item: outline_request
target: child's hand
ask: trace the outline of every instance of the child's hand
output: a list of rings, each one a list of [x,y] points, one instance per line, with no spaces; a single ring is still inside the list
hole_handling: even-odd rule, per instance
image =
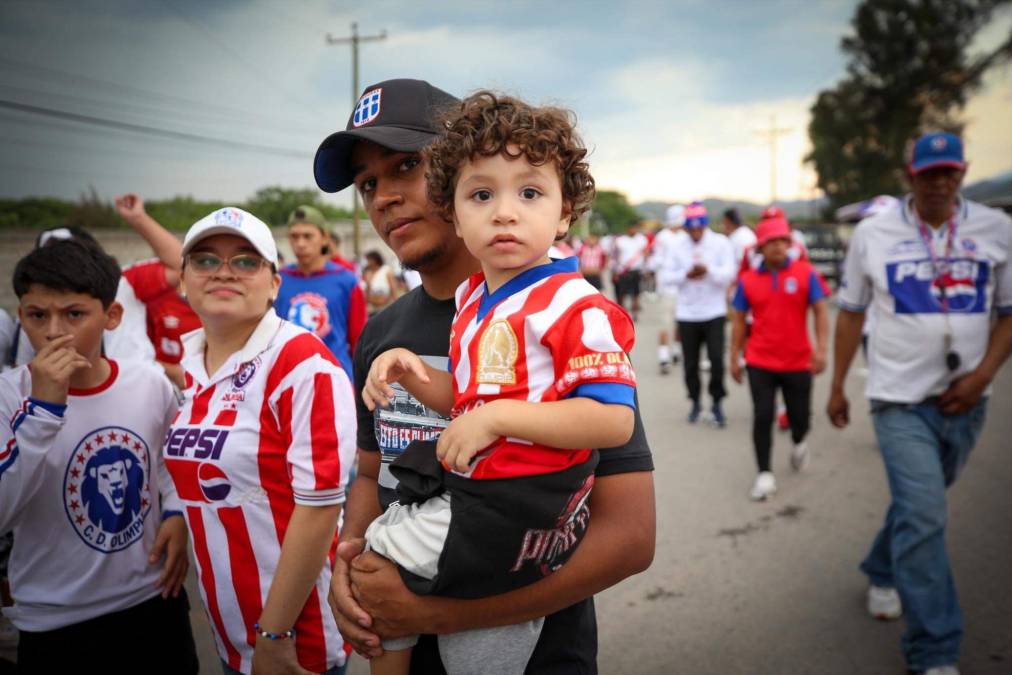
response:
[[[32,383],[31,398],[57,404],[65,404],[68,396],[70,379],[77,370],[91,367],[91,363],[72,346],[73,335],[64,335],[53,340],[40,349],[31,363]]]
[[[385,352],[373,360],[361,396],[369,410],[374,410],[379,406],[388,406],[394,395],[394,390],[389,385],[399,381],[407,375],[415,375],[421,382],[429,383],[430,379],[426,371],[424,363],[417,355],[407,349],[395,348]]]
[[[137,193],[126,193],[126,194],[115,197],[115,207],[118,213],[128,224],[132,225],[138,222],[146,213],[143,200]]]
[[[501,435],[497,430],[496,412],[500,401],[492,401],[455,418],[440,435],[437,444],[437,456],[448,468],[463,473],[469,470],[471,461],[478,453],[496,441]]]
[[[164,555],[165,561],[155,588],[162,588],[162,598],[167,599],[170,595],[177,598],[184,581],[188,568],[188,561],[186,552],[188,533],[184,518],[180,515],[172,515],[164,520],[158,530],[154,545],[149,556],[149,564],[156,564]]]

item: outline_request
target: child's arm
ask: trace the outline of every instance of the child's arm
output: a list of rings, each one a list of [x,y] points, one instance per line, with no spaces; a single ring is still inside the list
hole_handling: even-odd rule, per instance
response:
[[[633,408],[623,404],[605,404],[581,395],[559,401],[549,402],[533,402],[503,399],[495,400],[458,417],[441,433],[437,446],[437,456],[454,470],[466,472],[471,460],[476,454],[500,437],[522,438],[533,443],[560,449],[605,448],[620,446],[627,442],[633,433],[634,421]]]
[[[155,452],[154,471],[157,478],[161,509],[161,519],[152,549],[149,553],[149,564],[155,565],[164,560],[156,587],[162,590],[162,598],[178,597],[187,573],[189,564],[187,554],[188,531],[183,515],[182,506],[173,480],[166,467],[163,452]],[[169,386],[163,381],[162,385],[163,432],[160,437],[167,431],[178,410],[178,404],[174,394]]]
[[[389,385],[398,382],[424,405],[445,416],[449,415],[453,405],[453,384],[451,374],[429,366],[411,351],[401,348],[395,348],[385,352],[375,359],[372,364],[361,394],[367,407],[372,410],[379,406],[386,406],[394,396],[394,391]]]
[[[32,362],[32,387],[30,396],[24,399],[16,389],[4,386],[0,396],[0,409],[7,424],[0,424],[0,533],[9,530],[18,519],[20,510],[32,497],[45,481],[46,457],[63,425],[71,374],[80,368],[92,367],[90,363],[70,346],[73,336],[68,335],[54,340],[40,350]]]

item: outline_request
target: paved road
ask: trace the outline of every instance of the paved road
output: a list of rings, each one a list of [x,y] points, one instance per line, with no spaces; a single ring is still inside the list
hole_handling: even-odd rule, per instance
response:
[[[864,580],[856,569],[880,523],[889,498],[862,396],[863,379],[853,374],[849,383],[854,420],[843,433],[831,428],[821,411],[827,398],[828,375],[817,379],[811,465],[803,475],[791,474],[787,459],[789,439],[783,434],[775,439],[774,466],[781,491],[769,503],[753,504],[746,496],[755,472],[749,435],[750,411],[747,388],[730,383],[729,426],[723,430],[688,425],[680,368],[662,378],[654,365],[656,333],[662,322],[655,306],[648,304],[640,323],[634,357],[639,377],[641,406],[656,465],[658,539],[656,556],[651,569],[597,596],[601,674],[900,674],[905,672],[899,650],[901,623],[878,623],[863,614]],[[1012,436],[1012,369],[1007,366],[996,384],[986,430],[961,479],[950,492],[949,545],[967,624],[962,671],[965,675],[1012,672]],[[218,673],[201,609],[193,614],[207,673]],[[355,675],[369,672],[366,664],[355,656],[349,672]]]

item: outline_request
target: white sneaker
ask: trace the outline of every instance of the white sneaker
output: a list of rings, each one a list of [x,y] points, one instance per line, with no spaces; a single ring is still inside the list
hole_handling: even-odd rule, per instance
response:
[[[700,362],[699,368],[703,372],[710,372],[712,365],[708,358],[703,358]]]
[[[954,665],[947,665],[943,666],[938,666],[930,668],[924,671],[924,675],[959,675],[959,669]]]
[[[757,477],[755,482],[750,492],[750,498],[755,501],[763,501],[776,492],[777,488],[774,475],[770,472],[760,472]]]
[[[894,620],[902,617],[902,606],[900,596],[895,588],[882,587],[871,585],[869,588],[867,598],[867,609],[870,615],[875,618],[881,620]]]
[[[807,442],[803,441],[802,442],[794,445],[790,457],[790,463],[792,468],[796,471],[802,471],[807,467],[810,458],[808,449]]]

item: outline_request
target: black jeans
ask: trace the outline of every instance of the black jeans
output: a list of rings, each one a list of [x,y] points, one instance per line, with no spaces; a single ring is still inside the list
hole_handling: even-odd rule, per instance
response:
[[[160,595],[130,608],[50,631],[20,633],[18,649],[18,672],[26,675],[77,672],[99,672],[111,675],[142,673],[173,675],[197,675],[199,668],[195,645],[189,620],[189,605],[185,592],[181,592],[179,597],[163,600]]]
[[[689,321],[679,321],[678,326],[682,344],[684,377],[690,400],[698,403],[701,392],[701,382],[699,372],[699,358],[702,345],[705,343],[708,357],[711,363],[711,369],[708,390],[715,403],[725,397],[723,356],[725,339],[724,328],[726,317],[722,316],[711,320],[699,322]]]
[[[812,374],[806,371],[776,371],[748,366],[748,377],[754,407],[753,438],[759,471],[770,471],[772,436],[772,426],[774,421],[776,389],[780,388],[783,392],[793,442],[797,444],[804,440],[810,426],[810,415]]]

